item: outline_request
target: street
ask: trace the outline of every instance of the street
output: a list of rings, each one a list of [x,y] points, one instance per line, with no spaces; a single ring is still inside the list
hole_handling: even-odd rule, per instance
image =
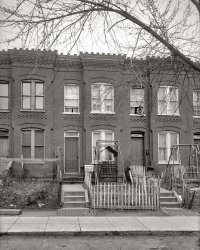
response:
[[[129,235],[119,236],[115,235],[101,236],[64,236],[9,236],[5,235],[0,237],[0,249],[3,250],[55,250],[61,249],[64,250],[98,250],[106,249],[113,250],[115,249],[120,250],[158,250],[200,250],[199,234],[193,235],[178,235],[170,236],[164,235],[160,236],[154,235],[147,236],[137,235]]]

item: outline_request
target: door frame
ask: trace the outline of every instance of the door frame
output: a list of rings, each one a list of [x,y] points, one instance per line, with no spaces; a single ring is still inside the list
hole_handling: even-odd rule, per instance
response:
[[[66,158],[65,157],[66,157],[65,152],[65,138],[78,138],[78,172],[71,172],[70,174],[80,173],[80,140],[79,131],[73,130],[68,130],[64,131],[64,133],[64,173],[68,173],[66,172],[65,171],[65,164],[66,160],[65,162]]]
[[[143,160],[143,165],[146,169],[146,153],[144,152],[146,152],[145,148],[146,150],[145,137],[145,132],[141,131],[131,131],[131,144],[134,137],[137,138],[143,138],[143,157],[144,155]],[[130,148],[130,153],[133,153],[131,152],[132,148],[132,145]],[[139,136],[136,136],[137,135]]]

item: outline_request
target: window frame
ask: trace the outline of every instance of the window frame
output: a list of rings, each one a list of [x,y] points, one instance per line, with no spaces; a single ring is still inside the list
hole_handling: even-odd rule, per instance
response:
[[[0,139],[3,139],[7,141],[6,143],[6,147],[7,151],[6,154],[2,155],[1,153],[1,149],[0,152],[0,157],[4,158],[8,158],[9,154],[10,145],[8,144],[10,144],[9,135],[9,130],[7,129],[2,129],[1,127],[0,132]]]
[[[21,155],[22,155],[24,159],[41,159],[45,158],[45,131],[44,129],[36,128],[25,128],[21,130]],[[30,146],[23,145],[23,132],[25,132],[26,131],[30,131]],[[36,131],[42,131],[43,133],[43,144],[42,146],[40,145],[36,145]],[[35,157],[36,153],[36,148],[39,148],[37,147],[41,147],[43,148],[43,157],[41,158],[37,157],[37,158]],[[28,157],[24,157],[23,152],[23,147],[30,147],[30,158]]]
[[[115,113],[114,108],[114,88],[113,84],[105,82],[96,82],[91,84],[91,113],[109,114],[113,114]],[[94,104],[93,99],[99,99],[93,95],[93,90],[94,86],[99,86],[100,88],[99,93],[99,97],[100,103],[98,103],[96,104],[100,106],[100,110],[94,109],[93,108]],[[105,98],[105,90],[108,85],[111,89],[111,94],[112,98]],[[106,100],[111,100],[111,105],[112,111],[106,111]]]
[[[170,86],[160,86],[158,87],[157,96],[157,109],[158,107],[157,113],[158,115],[162,115],[179,116],[180,115],[179,110],[179,89],[178,87],[169,85]],[[166,88],[165,89],[167,93],[166,94],[166,99],[159,100],[159,90],[162,88]],[[162,109],[159,108],[159,101],[161,102],[161,101],[166,103],[166,113],[161,113],[158,111]],[[172,102],[176,102],[178,106],[178,108],[177,108],[175,113],[171,113],[170,106],[170,105]],[[172,101],[171,98],[170,94],[169,94],[171,90],[169,89],[175,89],[176,91],[176,99],[177,99],[176,101]]]
[[[105,140],[106,136],[106,133],[112,133],[112,139],[113,141],[115,137],[114,136],[114,131],[112,130],[103,130],[99,129],[101,130],[96,130],[92,131],[92,163],[96,162],[95,161],[94,148],[95,150],[96,145],[94,145],[94,134],[96,133],[100,133],[100,139],[98,140]],[[103,159],[100,161],[106,161],[105,158],[106,160],[106,156],[104,151],[103,153]],[[108,141],[110,141],[109,139]]]
[[[63,114],[80,114],[80,86],[77,84],[65,84],[64,87],[64,109]],[[66,97],[65,99],[66,95],[66,91],[67,87],[71,87],[69,86],[76,86],[78,90],[78,96],[77,101],[78,99],[78,105],[77,107],[78,111],[76,112],[65,111],[65,108],[68,106],[65,106],[65,101],[68,100]],[[72,100],[72,99],[68,99],[70,100]]]
[[[145,116],[145,89],[143,88],[135,87],[131,87],[130,90],[130,115],[135,116]],[[141,101],[138,101],[142,103],[138,106],[132,106],[131,104],[132,102],[136,102],[137,101],[132,101],[131,99],[132,95],[132,91],[134,91],[135,90],[142,90],[143,92],[143,98],[142,96],[143,101],[139,100]],[[131,110],[133,108],[139,108],[142,107],[141,114],[137,113],[132,113]]]
[[[200,117],[200,93],[200,89],[197,89],[193,90],[193,117]],[[196,102],[199,103],[199,106],[198,104],[195,106],[194,105],[194,95],[195,91],[197,94],[197,99],[198,97],[198,92],[199,94],[199,102]],[[199,113],[199,115],[195,115],[194,112],[194,107],[197,107],[198,107],[199,110],[197,110]]]
[[[7,90],[8,94],[6,95],[2,95],[0,90],[0,99],[6,99],[7,101],[7,108],[3,109],[5,108],[0,108],[0,112],[8,112],[9,110],[9,105],[10,95],[9,86],[9,82],[4,80],[0,80],[0,86],[3,85],[7,85]]]
[[[167,164],[167,163],[171,164],[175,163],[173,164],[179,164],[178,154],[177,156],[177,160],[173,160],[172,158],[169,162],[169,158],[171,153],[171,134],[176,134],[177,138],[177,143],[176,145],[180,144],[179,143],[180,138],[180,134],[178,132],[174,131],[160,131],[158,134],[158,164]],[[160,160],[159,157],[160,153],[159,155],[160,148],[164,148],[162,147],[160,147],[160,136],[161,134],[165,134],[166,136],[165,141],[166,139],[166,160]]]
[[[32,80],[27,79],[29,80],[22,80],[21,83],[21,111],[31,111],[43,112],[45,109],[45,92],[44,90],[45,86],[45,82],[41,80],[31,79]],[[37,95],[36,90],[36,85],[38,84],[42,84],[43,86],[43,91],[42,95]],[[23,106],[24,102],[23,98],[26,97],[30,98],[30,108],[24,108]],[[38,97],[43,98],[43,107],[41,110],[40,108],[36,108],[37,104],[37,101],[36,101]],[[22,85],[27,84],[25,83],[30,84],[30,94],[24,94],[23,92],[24,86]]]

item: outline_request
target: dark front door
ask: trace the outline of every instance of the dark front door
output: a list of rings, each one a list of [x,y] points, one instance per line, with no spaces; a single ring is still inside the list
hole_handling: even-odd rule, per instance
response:
[[[144,138],[143,134],[131,134],[131,164],[134,165],[144,166]]]
[[[75,173],[79,172],[79,167],[78,144],[78,137],[65,137],[65,172],[68,173]]]

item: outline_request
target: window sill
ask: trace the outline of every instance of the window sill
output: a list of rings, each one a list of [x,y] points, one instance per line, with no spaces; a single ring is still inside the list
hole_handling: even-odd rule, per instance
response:
[[[21,112],[38,112],[45,113],[45,110],[28,110],[20,109]]]
[[[0,110],[0,113],[9,113],[11,111],[7,110]]]
[[[193,116],[193,118],[200,118],[200,116]]]
[[[140,114],[128,114],[131,116],[143,117],[147,115],[146,114],[138,115]]]
[[[167,162],[158,162],[159,165],[169,165],[167,164],[171,165],[175,164],[173,165],[179,165],[179,162],[173,162],[175,163],[171,162],[169,163]]]
[[[91,114],[115,114],[115,112],[101,112],[91,111]]]
[[[180,114],[156,114],[159,116],[180,116]]]
[[[69,115],[73,114],[71,115],[77,115],[75,114],[79,115],[81,113],[79,112],[62,112],[62,114],[68,114],[66,115],[71,114]]]

